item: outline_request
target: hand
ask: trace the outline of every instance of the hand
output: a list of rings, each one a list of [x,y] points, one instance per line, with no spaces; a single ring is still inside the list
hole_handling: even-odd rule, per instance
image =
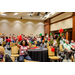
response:
[[[16,42],[17,44],[18,42],[18,38]]]
[[[29,43],[29,40],[27,38],[27,43]]]

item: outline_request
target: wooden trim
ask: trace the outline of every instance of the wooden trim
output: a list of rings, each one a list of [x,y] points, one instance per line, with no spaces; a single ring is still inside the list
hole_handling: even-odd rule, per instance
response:
[[[66,13],[67,12],[62,12],[50,18],[51,19],[52,19],[62,14]]]
[[[48,25],[50,24],[46,24],[44,26]]]
[[[50,24],[52,24],[65,20],[73,17],[73,14],[72,16],[59,20],[52,23]]]

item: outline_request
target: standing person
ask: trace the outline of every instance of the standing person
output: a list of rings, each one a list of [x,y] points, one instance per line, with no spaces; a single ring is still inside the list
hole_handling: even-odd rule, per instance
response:
[[[31,47],[31,46],[28,40],[27,41],[23,39],[20,44],[19,46],[18,41],[18,39],[16,43],[19,48],[20,48],[20,52],[19,61],[22,62],[25,60],[23,59],[30,60],[31,60],[31,58],[28,53],[28,49],[32,48]]]
[[[3,39],[0,35],[0,46],[2,46],[3,40]]]

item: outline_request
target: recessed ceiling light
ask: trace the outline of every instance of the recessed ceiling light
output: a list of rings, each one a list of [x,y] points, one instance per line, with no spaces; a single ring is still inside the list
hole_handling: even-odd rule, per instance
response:
[[[18,13],[13,14],[16,15],[18,15]]]

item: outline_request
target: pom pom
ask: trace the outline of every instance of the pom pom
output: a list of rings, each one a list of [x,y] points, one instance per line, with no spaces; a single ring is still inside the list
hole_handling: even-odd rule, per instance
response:
[[[17,37],[20,42],[22,40],[22,36],[20,35]]]
[[[55,50],[54,46],[53,48],[52,46],[51,51],[54,52]]]
[[[59,31],[59,33],[62,33],[63,31],[62,27]]]

